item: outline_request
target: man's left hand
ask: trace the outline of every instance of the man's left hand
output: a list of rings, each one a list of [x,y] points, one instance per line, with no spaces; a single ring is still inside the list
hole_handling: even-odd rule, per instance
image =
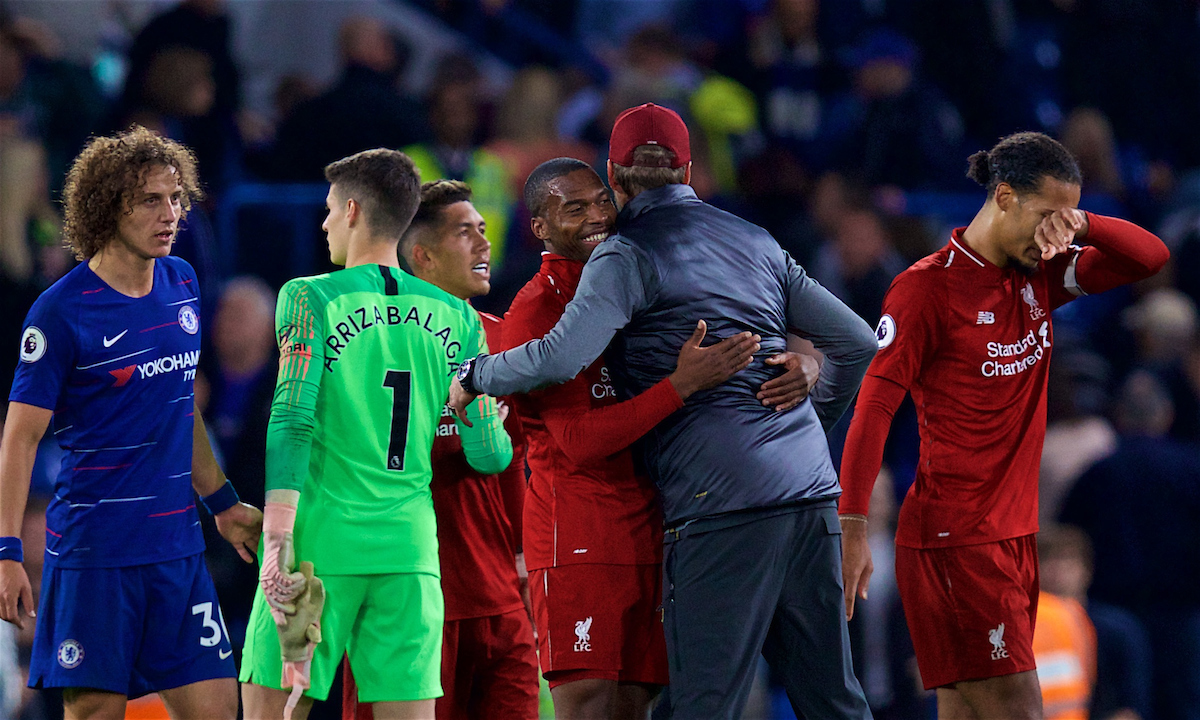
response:
[[[1088,218],[1085,212],[1072,208],[1064,208],[1055,211],[1041,222],[1035,230],[1035,241],[1042,254],[1042,260],[1046,261],[1058,255],[1066,253],[1075,239],[1085,237],[1089,228]]]
[[[776,411],[786,411],[800,404],[807,396],[818,380],[820,367],[818,361],[810,355],[793,352],[784,352],[768,358],[765,362],[770,365],[782,365],[787,371],[778,377],[763,383],[757,396],[764,406],[774,407]]]
[[[459,380],[456,377],[452,382],[449,392],[449,397],[447,405],[451,408],[452,412],[468,427],[474,426],[467,418],[466,407],[479,396],[470,393],[465,390]]]
[[[261,511],[247,503],[239,503],[214,516],[219,534],[232,545],[245,562],[253,564],[261,535],[263,516]]]

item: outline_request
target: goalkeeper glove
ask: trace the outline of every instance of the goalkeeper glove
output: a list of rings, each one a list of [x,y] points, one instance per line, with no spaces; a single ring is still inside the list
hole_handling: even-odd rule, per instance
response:
[[[292,688],[285,710],[285,720],[290,720],[292,712],[304,691],[310,687],[310,677],[311,663],[316,645],[321,641],[320,619],[325,600],[325,593],[322,581],[314,576],[312,563],[305,561],[300,563],[299,573],[304,579],[304,591],[295,600],[293,613],[284,615],[283,621],[277,624],[283,662],[281,688]]]

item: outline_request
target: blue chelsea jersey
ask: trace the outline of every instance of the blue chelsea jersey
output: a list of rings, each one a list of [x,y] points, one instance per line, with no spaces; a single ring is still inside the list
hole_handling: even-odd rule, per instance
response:
[[[155,260],[153,289],[146,297],[132,298],[113,290],[83,262],[40,296],[27,315],[21,338],[20,359],[9,400],[52,410],[51,431],[65,454],[47,513],[47,560],[67,568],[128,566],[171,560],[202,552],[204,547],[191,481],[194,412],[193,383],[200,352],[199,291],[194,269],[185,260],[169,257]]]

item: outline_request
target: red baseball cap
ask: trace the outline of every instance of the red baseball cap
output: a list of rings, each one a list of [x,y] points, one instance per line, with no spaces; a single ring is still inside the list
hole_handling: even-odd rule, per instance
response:
[[[672,110],[650,103],[624,110],[617,118],[611,133],[609,158],[614,164],[631,168],[634,164],[634,151],[641,145],[659,145],[673,152],[675,157],[670,167],[679,168],[690,162],[690,143],[688,129],[679,115]]]

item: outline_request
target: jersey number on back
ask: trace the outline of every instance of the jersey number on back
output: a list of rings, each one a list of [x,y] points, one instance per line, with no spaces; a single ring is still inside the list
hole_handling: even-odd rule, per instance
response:
[[[389,441],[386,460],[388,470],[403,471],[410,411],[411,385],[411,372],[405,371],[387,370],[382,386],[393,389],[393,405]]]

